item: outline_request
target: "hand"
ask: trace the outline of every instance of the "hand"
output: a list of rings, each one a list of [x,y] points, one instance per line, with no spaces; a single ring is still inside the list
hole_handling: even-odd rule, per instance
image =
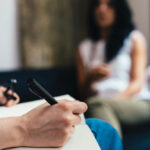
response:
[[[114,97],[113,99],[118,100],[124,100],[131,99],[131,97],[127,96],[128,95],[124,92],[119,92],[121,93],[117,93]]]
[[[93,80],[97,80],[102,79],[109,77],[110,73],[110,69],[108,65],[104,64],[103,65],[96,67],[95,67],[91,70],[90,75],[91,76]]]
[[[9,107],[17,104],[18,102],[19,104],[20,99],[18,95],[15,93],[13,93],[13,94],[16,98],[16,100],[11,100],[11,98],[8,102],[7,99],[4,95],[4,93],[6,90],[6,88],[1,86],[0,87],[0,104],[2,105],[6,105],[4,106]],[[12,93],[11,89],[8,93],[11,94],[12,94]]]
[[[83,113],[87,110],[87,106],[85,103],[77,101],[72,102],[70,101],[63,101],[58,104],[51,106],[47,103],[44,104],[38,107],[21,117],[22,127],[24,127],[24,136],[23,134],[24,139],[20,146],[35,147],[60,147],[64,145],[68,140],[71,136],[74,131],[74,129],[75,125],[79,124],[81,120],[80,116],[79,115]]]

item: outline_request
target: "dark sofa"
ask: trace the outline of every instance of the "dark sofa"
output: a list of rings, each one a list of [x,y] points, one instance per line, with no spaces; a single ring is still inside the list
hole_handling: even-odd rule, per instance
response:
[[[37,70],[39,69],[25,69],[16,71],[4,72],[0,72],[0,83],[4,81],[6,81],[11,78],[14,78],[18,80],[18,84],[16,85],[15,90],[20,96],[21,98],[21,102],[24,102],[39,99],[31,93],[29,91],[27,87],[26,80],[30,77],[32,77],[38,80],[53,96],[57,96],[65,94],[69,94],[74,97],[78,99],[79,98],[78,91],[76,83],[76,72],[74,68],[75,67],[67,67],[65,68],[56,68]],[[125,150],[150,150],[150,123],[146,124],[132,127],[123,127],[124,138],[123,142]]]
[[[29,92],[26,82],[27,79],[31,77],[34,78],[46,88],[53,96],[57,96],[62,95],[67,93],[75,97],[77,97],[77,91],[76,84],[75,71],[72,66],[67,68],[59,68],[43,69],[37,70],[39,69],[25,69],[7,72],[0,72],[0,83],[4,82],[2,81],[7,81],[8,79],[13,78],[17,79],[18,82],[16,86],[15,87],[16,92],[18,93],[21,98],[21,102],[24,102],[37,99],[37,97],[33,95],[33,94]]]

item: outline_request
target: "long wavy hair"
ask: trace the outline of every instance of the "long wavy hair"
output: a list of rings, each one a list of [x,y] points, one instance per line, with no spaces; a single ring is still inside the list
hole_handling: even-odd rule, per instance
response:
[[[124,40],[129,34],[131,31],[135,29],[135,26],[132,20],[132,13],[128,4],[126,0],[110,0],[110,4],[111,6],[115,11],[115,21],[113,25],[112,24],[112,29],[110,34],[106,41],[105,56],[105,62],[109,62],[115,58],[121,49],[122,45],[123,47]],[[101,31],[100,27],[96,24],[96,22],[94,14],[95,9],[99,4],[99,0],[91,0],[90,5],[89,13],[88,26],[88,37],[91,39],[95,42],[101,39]]]

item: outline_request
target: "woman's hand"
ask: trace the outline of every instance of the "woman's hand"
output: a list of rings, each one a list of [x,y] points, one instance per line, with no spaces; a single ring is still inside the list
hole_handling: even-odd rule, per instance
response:
[[[44,104],[40,106],[23,116],[22,119],[24,123],[25,131],[24,141],[22,145],[24,146],[37,147],[60,147],[64,145],[68,140],[71,136],[74,131],[76,125],[78,125],[81,121],[80,114],[84,113],[87,109],[87,105],[85,103],[77,101],[72,102],[70,101],[63,101],[58,104],[51,106],[47,103]]]
[[[122,92],[118,93],[115,95],[113,99],[116,100],[120,100],[131,99],[131,97],[127,96],[125,92]]]
[[[17,104],[18,102],[19,104],[20,99],[18,95],[15,93],[13,93],[13,96],[16,97],[16,100],[9,99],[11,100],[7,101],[7,99],[4,95],[4,93],[6,90],[6,88],[1,86],[0,87],[0,105],[6,105],[4,106],[9,107]],[[11,89],[9,92],[8,90],[8,94],[12,94],[12,93]]]
[[[114,98],[117,99],[121,100],[124,99],[128,100],[129,99],[133,99],[136,94],[140,93],[140,92],[142,88],[142,83],[137,80],[133,81],[130,81],[130,82],[127,88],[123,91],[119,93],[118,92]]]
[[[91,73],[89,73],[92,79],[92,80],[96,80],[108,78],[110,74],[110,69],[108,65],[104,64],[103,65],[96,67],[93,68],[90,72]]]

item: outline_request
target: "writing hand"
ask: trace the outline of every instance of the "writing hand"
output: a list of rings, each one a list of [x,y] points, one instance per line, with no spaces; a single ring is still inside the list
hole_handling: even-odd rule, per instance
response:
[[[77,101],[72,102],[68,101],[63,101],[55,105],[51,106],[47,103],[44,104],[40,106],[23,116],[22,119],[24,123],[24,139],[25,139],[21,146],[40,147],[60,147],[64,145],[68,140],[71,136],[74,131],[74,127],[81,122],[80,114],[84,113],[87,109],[87,105],[84,103]]]

